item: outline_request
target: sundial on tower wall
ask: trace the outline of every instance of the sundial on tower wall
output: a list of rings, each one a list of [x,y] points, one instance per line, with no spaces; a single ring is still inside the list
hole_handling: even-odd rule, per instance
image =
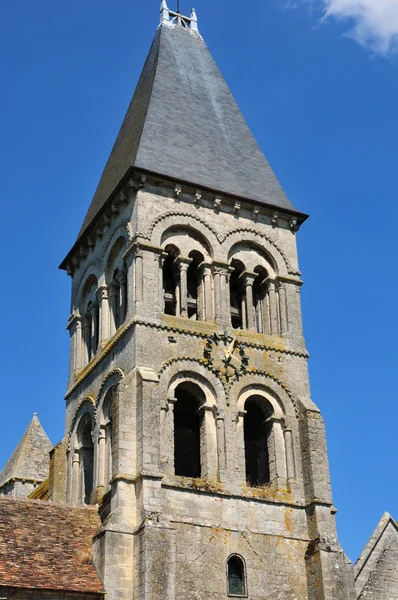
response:
[[[249,356],[245,353],[246,345],[226,332],[222,335],[215,333],[214,336],[208,338],[204,350],[204,357],[211,365],[220,377],[224,378],[228,382],[246,373],[249,363]]]

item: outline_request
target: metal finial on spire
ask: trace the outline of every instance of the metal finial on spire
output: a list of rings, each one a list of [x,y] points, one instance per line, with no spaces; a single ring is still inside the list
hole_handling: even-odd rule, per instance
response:
[[[177,0],[177,13],[180,14],[180,0]]]

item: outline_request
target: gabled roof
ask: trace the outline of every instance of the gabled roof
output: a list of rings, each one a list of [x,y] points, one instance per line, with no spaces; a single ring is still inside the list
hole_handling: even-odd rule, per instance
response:
[[[0,497],[0,586],[30,589],[59,590],[75,592],[104,594],[103,585],[92,563],[92,538],[99,529],[100,521],[97,510],[92,507],[74,507],[57,505],[41,501],[27,500],[17,500],[6,497]]]
[[[377,579],[382,582],[383,587],[387,588],[390,582],[387,581],[388,575],[386,577],[385,566],[387,565],[387,571],[391,571],[387,564],[391,562],[393,566],[392,570],[396,575],[393,583],[395,595],[391,596],[391,600],[398,598],[398,555],[398,525],[387,511],[383,516],[355,565],[355,578],[357,595],[359,599],[363,591],[369,587],[377,586]]]
[[[25,479],[37,481],[42,481],[48,476],[49,464],[49,455],[52,445],[49,439],[41,425],[37,415],[35,414],[16,448],[0,474],[0,486],[2,486],[8,481],[12,479]]]
[[[159,26],[134,95],[78,237],[86,230],[131,167],[165,176],[223,193],[232,195],[290,211],[296,212],[283,190],[245,121],[226,83],[201,36],[191,30],[167,24]]]

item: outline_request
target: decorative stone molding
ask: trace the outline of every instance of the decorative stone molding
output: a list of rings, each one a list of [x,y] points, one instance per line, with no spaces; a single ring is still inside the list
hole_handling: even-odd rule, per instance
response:
[[[104,394],[104,390],[109,391],[105,388],[110,387],[108,381],[113,377],[119,377],[118,383],[126,376],[121,368],[115,368],[107,374],[105,378],[102,382],[96,398],[95,406],[97,410],[100,403],[101,398]]]
[[[187,220],[179,222],[180,227],[185,225],[192,226],[189,221],[199,223],[214,236],[214,240],[212,244],[209,240],[208,243],[210,247],[214,246],[214,241],[220,242],[220,240],[216,230],[203,219],[197,215],[181,211],[169,211],[160,215],[159,215],[152,221],[147,230],[146,234],[140,234],[140,237],[156,243],[153,239],[153,234],[157,225],[168,218],[174,218],[185,219]],[[206,234],[200,229],[199,232],[202,236],[206,238]]]
[[[297,400],[290,391],[289,387],[285,384],[274,374],[266,370],[252,368],[248,368],[244,378],[243,376],[238,382],[231,382],[229,389],[229,394],[232,390],[232,388],[235,383],[239,383],[240,388],[235,389],[235,396],[238,398],[247,385],[259,384],[270,389],[280,400],[283,404],[282,396],[284,392],[288,397],[290,402],[293,407],[296,418],[299,418],[299,404]],[[271,380],[273,384],[267,386],[266,380]],[[261,379],[257,382],[254,378],[257,376]],[[248,380],[248,383],[245,382],[245,376]],[[274,384],[278,387],[275,389]]]
[[[135,326],[138,325],[164,331],[186,335],[203,339],[207,339],[210,335],[204,332],[194,331],[177,326],[173,327],[154,322],[141,319],[133,319],[119,329],[117,333],[108,343],[99,355],[98,355],[83,369],[75,383],[66,393],[65,399],[71,396],[80,385],[113,349],[123,336]],[[266,351],[273,352],[277,354],[288,355],[304,359],[308,359],[310,355],[306,352],[301,352],[283,348],[278,348],[274,346],[249,342],[245,342],[246,347]],[[191,359],[199,362],[203,360],[203,365],[207,364],[203,359]]]
[[[286,267],[287,271],[290,275],[302,275],[299,271],[293,269],[288,259],[285,254],[277,244],[276,242],[263,232],[253,228],[243,226],[241,227],[229,230],[228,233],[218,237],[219,241],[223,244],[227,239],[234,235],[239,234],[239,240],[240,242],[244,241],[257,243],[258,245],[262,246],[264,240],[266,240],[278,253],[282,259]],[[242,234],[248,234],[257,238],[257,237],[261,239],[261,241],[253,239],[242,239]],[[271,256],[276,263],[275,258],[272,253]]]
[[[71,449],[70,445],[72,437],[75,431],[77,424],[81,417],[85,413],[82,410],[85,404],[87,404],[91,407],[93,414],[94,425],[97,417],[96,405],[95,404],[95,399],[90,395],[83,398],[83,399],[79,404],[76,410],[72,420],[70,428],[68,433],[67,450],[70,451]]]

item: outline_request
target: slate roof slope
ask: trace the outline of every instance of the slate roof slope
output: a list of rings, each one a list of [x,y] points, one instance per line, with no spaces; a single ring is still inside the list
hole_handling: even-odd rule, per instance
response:
[[[230,90],[202,38],[188,29],[161,25],[157,32],[134,95],[78,237],[82,235],[113,192],[130,167],[134,167],[197,185],[291,211],[297,212],[287,197],[252,134],[239,109]]]
[[[56,505],[42,501],[24,500],[17,500],[6,497],[0,497],[0,586],[30,589],[57,590],[100,594],[104,592],[102,583],[92,563],[92,538],[99,529],[100,521],[97,510],[92,507],[75,507]]]
[[[386,598],[393,600],[398,599],[398,525],[387,511],[383,516],[355,565],[355,582],[358,599],[365,597]]]
[[[0,474],[0,486],[4,485],[7,481],[14,478],[41,481],[48,477],[49,465],[49,453],[52,447],[51,442],[45,432],[36,414],[35,414],[24,434],[13,453]]]

